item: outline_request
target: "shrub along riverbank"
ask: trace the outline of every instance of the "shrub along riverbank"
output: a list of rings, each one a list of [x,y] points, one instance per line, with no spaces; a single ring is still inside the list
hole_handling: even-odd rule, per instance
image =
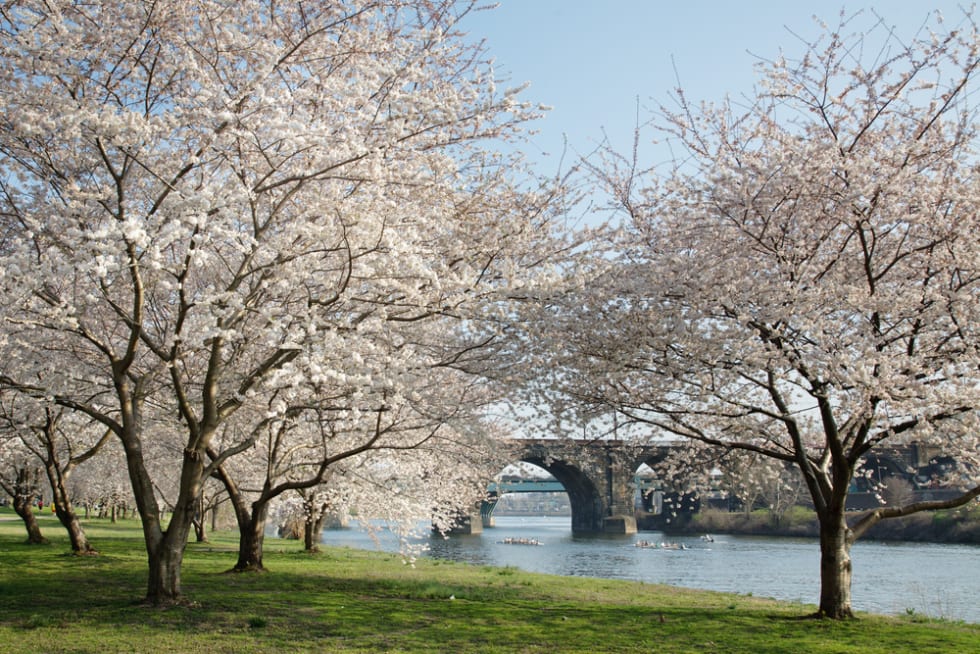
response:
[[[766,510],[757,510],[750,513],[738,512],[734,513],[709,509],[692,515],[689,520],[668,525],[666,530],[672,533],[696,534],[719,533],[746,535],[803,537],[818,537],[819,531],[815,513],[803,507],[794,507],[779,515]],[[980,503],[975,503],[969,507],[946,511],[918,513],[903,518],[886,520],[874,526],[864,538],[881,540],[946,543],[980,544]]]
[[[72,557],[52,517],[42,516],[42,527],[51,544],[28,547],[19,521],[0,520],[0,651],[10,654],[45,652],[175,652],[179,653],[308,652],[649,652],[746,653],[786,652],[935,653],[979,651],[980,626],[910,617],[892,618],[867,615],[845,623],[804,619],[814,607],[749,597],[614,580],[558,577],[527,573],[515,569],[474,566],[422,559],[413,568],[392,554],[328,548],[315,557],[300,551],[298,542],[278,541],[266,557],[269,574],[228,574],[235,561],[235,534],[215,533],[210,543],[189,545],[183,571],[187,605],[161,610],[140,606],[146,568],[138,522],[85,522],[100,557]]]

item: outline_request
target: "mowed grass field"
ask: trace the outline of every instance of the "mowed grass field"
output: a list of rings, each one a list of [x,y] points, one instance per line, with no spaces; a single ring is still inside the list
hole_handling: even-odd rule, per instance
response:
[[[623,581],[539,575],[510,568],[477,567],[421,558],[413,567],[394,554],[329,548],[316,555],[304,553],[298,542],[274,540],[267,543],[267,574],[229,574],[235,559],[236,533],[212,533],[210,543],[188,545],[183,572],[184,605],[163,609],[142,606],[146,580],[146,561],[138,521],[85,521],[86,531],[101,555],[94,557],[71,557],[65,533],[50,515],[40,516],[49,545],[26,546],[24,528],[8,508],[0,512],[0,653],[163,652],[207,654],[261,652],[406,652],[543,653],[586,652],[797,653],[980,654],[980,625],[924,619],[918,616],[889,617],[866,615],[844,623],[806,618],[815,607],[758,598]]]

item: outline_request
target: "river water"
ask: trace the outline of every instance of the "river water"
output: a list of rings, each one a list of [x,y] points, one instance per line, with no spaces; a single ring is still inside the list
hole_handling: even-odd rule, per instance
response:
[[[572,534],[568,517],[496,517],[496,526],[477,535],[442,538],[436,535],[419,537],[429,548],[424,556],[489,566],[512,566],[529,571],[560,575],[623,579],[744,594],[817,604],[819,591],[819,548],[817,540],[716,535],[711,543],[696,537],[672,538],[669,542],[689,548],[676,550],[635,547],[637,541],[663,542],[669,539],[658,531],[622,536]],[[852,603],[855,610],[889,614],[919,614],[980,624],[980,546],[860,541],[852,548],[853,573]],[[323,531],[323,544],[366,549],[398,550],[397,538],[382,533],[377,541],[355,526],[347,529]],[[521,538],[539,540],[540,546],[508,544],[504,540]]]

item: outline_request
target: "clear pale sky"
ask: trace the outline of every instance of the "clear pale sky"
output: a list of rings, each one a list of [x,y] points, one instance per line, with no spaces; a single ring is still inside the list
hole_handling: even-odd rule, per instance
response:
[[[753,66],[759,57],[772,58],[782,50],[790,57],[804,52],[800,38],[811,38],[820,32],[814,16],[836,27],[842,7],[831,0],[588,0],[499,0],[498,8],[469,15],[463,24],[473,38],[483,38],[495,59],[498,76],[508,80],[508,86],[531,82],[522,98],[554,107],[537,126],[539,133],[527,148],[528,155],[546,168],[556,168],[565,135],[572,150],[585,155],[606,133],[619,151],[629,149],[639,101],[641,120],[650,117],[642,108],[669,102],[669,95],[679,82],[690,100],[719,100],[751,93],[756,76]],[[865,12],[857,26],[868,26],[875,20],[872,9],[905,40],[919,31],[931,11],[939,9],[950,24],[958,24],[964,15],[958,7],[970,5],[954,1],[880,0],[876,3],[854,2],[842,5],[848,15],[861,9]]]

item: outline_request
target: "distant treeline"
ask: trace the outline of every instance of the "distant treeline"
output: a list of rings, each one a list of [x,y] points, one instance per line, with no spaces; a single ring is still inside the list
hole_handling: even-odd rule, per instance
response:
[[[732,513],[711,508],[689,516],[680,516],[672,522],[662,526],[664,530],[674,533],[717,533],[776,536],[815,537],[819,535],[817,521],[813,511],[802,507],[796,507],[778,516],[766,510]],[[883,540],[949,543],[980,544],[980,503],[973,506],[956,510],[914,514],[908,517],[882,521],[871,530],[865,538]],[[855,511],[855,518],[861,514]]]

